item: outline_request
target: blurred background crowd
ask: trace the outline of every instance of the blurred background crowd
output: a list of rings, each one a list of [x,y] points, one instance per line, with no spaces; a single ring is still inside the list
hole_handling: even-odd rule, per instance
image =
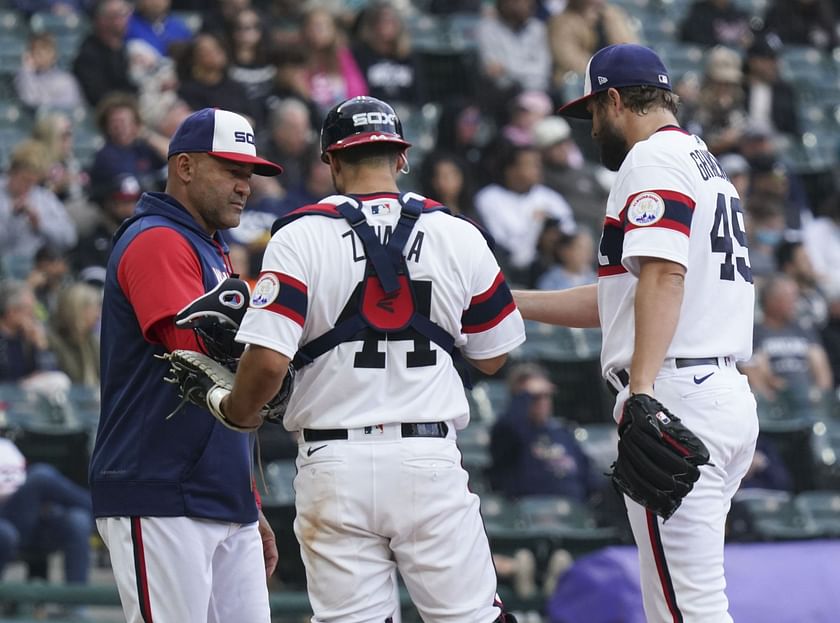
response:
[[[370,94],[393,104],[413,145],[402,188],[428,195],[482,224],[495,238],[497,256],[513,286],[552,289],[593,283],[604,203],[614,175],[599,165],[584,123],[571,123],[553,114],[559,104],[581,95],[586,60],[603,45],[635,41],[655,48],[669,68],[681,103],[681,124],[703,138],[740,191],[758,296],[753,359],[741,365],[759,399],[762,433],[753,468],[732,513],[730,537],[739,540],[840,536],[840,400],[840,187],[836,181],[840,147],[840,0],[168,0],[1,0],[0,9],[0,424],[5,433],[0,468],[0,565],[20,559],[44,576],[43,555],[63,551],[65,580],[85,583],[102,547],[92,535],[85,495],[87,450],[96,426],[99,376],[98,333],[101,292],[112,235],[143,191],[163,190],[168,139],[186,114],[211,105],[248,115],[255,127],[258,152],[286,168],[281,178],[252,178],[253,192],[239,227],[228,232],[234,268],[247,280],[256,274],[275,218],[332,192],[328,167],[319,160],[318,131],[325,111],[347,97]],[[611,542],[630,542],[618,499],[603,485],[616,448],[610,401],[598,371],[599,332],[528,325],[529,341],[515,353],[500,379],[478,378],[470,393],[473,423],[460,437],[465,461],[482,502],[502,581],[521,599],[543,599],[579,552]],[[269,500],[279,535],[286,535],[295,442],[275,426],[261,434]],[[300,588],[300,567],[282,554],[278,587]],[[51,514],[19,516],[23,501],[36,494]],[[587,541],[564,538],[563,522],[589,530]]]

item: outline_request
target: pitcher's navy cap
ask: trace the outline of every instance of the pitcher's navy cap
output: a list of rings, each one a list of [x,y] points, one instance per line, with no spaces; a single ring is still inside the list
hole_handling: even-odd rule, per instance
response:
[[[253,129],[245,117],[233,112],[219,109],[205,108],[191,114],[179,125],[169,144],[168,157],[181,153],[207,153],[222,159],[254,165],[254,173],[263,176],[275,176],[283,172],[282,166],[257,157]]]
[[[636,86],[650,86],[670,91],[672,90],[671,81],[666,67],[654,51],[649,48],[635,44],[617,44],[603,48],[594,54],[589,61],[585,73],[583,97],[574,100],[559,108],[558,113],[564,116],[590,120],[592,116],[587,110],[588,100],[597,93],[613,88]]]

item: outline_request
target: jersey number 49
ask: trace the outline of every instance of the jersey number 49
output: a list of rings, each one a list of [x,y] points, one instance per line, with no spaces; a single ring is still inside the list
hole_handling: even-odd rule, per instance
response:
[[[728,201],[724,194],[718,194],[713,225],[710,233],[711,249],[713,253],[724,253],[724,258],[720,268],[720,280],[735,281],[735,270],[747,283],[752,283],[753,279],[750,266],[747,259],[747,243],[740,200],[736,197],[730,197]],[[738,247],[733,243],[733,237]]]

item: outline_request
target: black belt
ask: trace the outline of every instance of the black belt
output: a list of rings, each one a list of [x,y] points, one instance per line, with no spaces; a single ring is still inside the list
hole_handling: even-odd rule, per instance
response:
[[[719,366],[720,357],[707,357],[705,358],[676,358],[674,361],[675,367],[679,369],[689,367],[707,365]],[[625,387],[629,384],[629,374],[626,369],[620,369],[613,373],[616,379]],[[607,383],[609,389],[614,395],[618,395],[618,390],[612,384]]]
[[[705,358],[675,358],[675,368],[682,368],[705,365],[714,365],[719,367],[719,357],[709,357]]]
[[[443,422],[430,422],[426,423],[401,423],[401,436],[405,438],[422,437],[445,438],[448,434],[449,427],[447,423]],[[335,440],[345,440],[349,438],[348,429],[303,429],[303,437],[306,442],[315,442]]]

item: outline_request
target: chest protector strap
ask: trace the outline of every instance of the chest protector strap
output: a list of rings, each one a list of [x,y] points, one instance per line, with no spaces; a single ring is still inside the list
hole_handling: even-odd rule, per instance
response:
[[[301,347],[293,360],[294,366],[299,369],[340,344],[362,338],[358,336],[368,329],[386,336],[412,329],[435,344],[449,354],[453,353],[455,338],[428,317],[416,312],[415,297],[405,259],[402,252],[423,210],[423,201],[402,195],[400,201],[402,207],[400,217],[385,245],[381,244],[375,231],[367,222],[359,206],[350,199],[336,206],[336,210],[350,225],[361,241],[367,258],[365,273],[358,304],[359,310],[337,323],[335,327]]]

